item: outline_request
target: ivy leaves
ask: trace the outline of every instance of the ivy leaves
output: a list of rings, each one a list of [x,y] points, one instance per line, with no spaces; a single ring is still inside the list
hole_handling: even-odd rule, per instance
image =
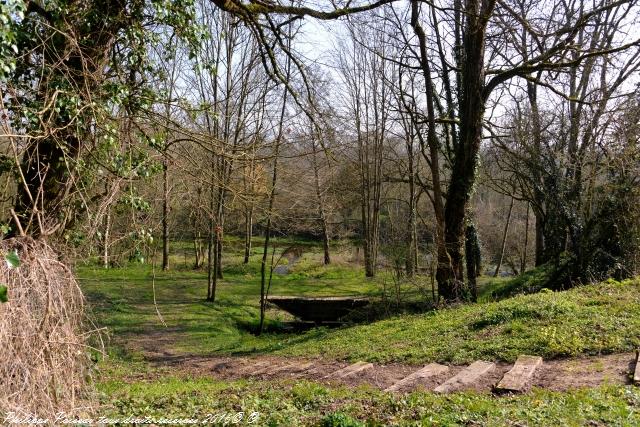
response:
[[[11,0],[0,2],[0,80],[3,80],[12,73],[16,66],[15,57],[18,53],[16,25],[17,21],[22,19],[24,15],[24,9],[26,2]]]
[[[20,267],[20,259],[18,254],[15,249],[4,256],[7,266],[11,269]],[[0,302],[5,304],[8,300],[8,289],[6,285],[0,285]]]
[[[11,269],[14,268],[18,268],[20,265],[20,259],[18,255],[17,250],[14,249],[14,250],[8,253],[4,257],[8,267]]]

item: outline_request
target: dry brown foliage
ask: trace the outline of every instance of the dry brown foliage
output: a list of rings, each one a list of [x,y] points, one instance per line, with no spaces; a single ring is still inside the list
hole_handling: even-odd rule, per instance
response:
[[[50,417],[63,410],[68,415],[85,413],[87,408],[86,394],[90,364],[87,339],[90,334],[84,324],[84,297],[72,272],[61,262],[53,249],[43,242],[26,237],[21,237],[0,241],[0,257],[16,249],[20,262],[19,267],[13,268],[4,261],[0,262],[0,284],[8,286],[8,302],[0,305],[0,414],[13,412],[18,416],[36,415],[41,418]]]

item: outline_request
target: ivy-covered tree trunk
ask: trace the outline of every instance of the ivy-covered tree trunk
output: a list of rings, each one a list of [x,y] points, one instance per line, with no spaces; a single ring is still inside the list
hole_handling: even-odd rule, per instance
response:
[[[472,0],[466,0],[465,7],[467,24],[464,32],[463,45],[464,55],[461,66],[462,87],[459,111],[460,117],[460,131],[458,147],[456,147],[449,186],[446,194],[445,211],[444,243],[448,258],[439,260],[436,276],[440,296],[447,300],[455,300],[462,299],[464,295],[463,260],[463,250],[466,212],[472,195],[478,161],[485,107],[484,80],[485,75],[484,64],[484,56],[486,24],[494,3],[490,1],[479,2]]]
[[[30,1],[19,31],[18,48],[20,52],[39,51],[41,61],[34,76],[31,63],[21,61],[17,66],[13,83],[16,87],[37,85],[36,97],[20,101],[42,114],[31,122],[38,128],[31,131],[31,135],[43,134],[43,138],[31,138],[23,152],[19,166],[20,172],[14,206],[15,218],[21,225],[14,224],[13,234],[22,228],[25,233],[34,236],[53,233],[64,227],[74,209],[65,205],[77,178],[74,168],[86,139],[90,139],[90,125],[83,120],[90,121],[91,108],[86,112],[80,108],[99,98],[98,92],[103,81],[104,72],[110,58],[109,53],[116,39],[118,32],[125,24],[126,1],[108,0],[104,2],[72,2],[54,11]],[[41,41],[50,36],[47,44]]]
[[[478,295],[477,282],[477,278],[481,273],[481,253],[479,240],[477,230],[474,223],[472,221],[468,221],[465,230],[465,255],[467,270],[467,275],[471,299],[473,302],[477,302]]]
[[[18,187],[14,205],[14,210],[20,225],[11,230],[15,233],[21,228],[25,233],[35,237],[44,233],[48,234],[56,231],[64,225],[65,219],[62,203],[70,189],[71,173],[65,160],[65,156],[70,163],[76,160],[79,149],[79,140],[73,135],[68,135],[63,141],[49,139],[31,143],[24,153],[20,166],[22,174]]]

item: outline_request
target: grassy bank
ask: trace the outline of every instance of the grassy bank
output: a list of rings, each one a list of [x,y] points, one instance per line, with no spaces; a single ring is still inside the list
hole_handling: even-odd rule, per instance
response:
[[[363,359],[382,362],[400,361],[419,363],[433,361],[463,363],[478,359],[514,361],[519,353],[535,354],[548,358],[634,350],[640,343],[640,280],[610,281],[578,288],[563,292],[546,292],[507,299],[499,302],[483,303],[448,308],[424,314],[403,316],[370,324],[312,333],[315,338],[285,346],[279,352],[283,354],[318,354],[332,358]]]
[[[141,373],[132,372],[128,365],[129,375],[122,378],[122,373],[106,372],[98,386],[103,404],[99,415],[111,417],[138,416],[205,418],[208,414],[216,414],[244,412],[245,416],[255,412],[260,414],[254,425],[277,426],[362,426],[415,425],[436,426],[473,425],[493,426],[518,425],[553,426],[615,425],[626,426],[640,424],[640,391],[634,387],[614,386],[574,391],[567,393],[534,390],[529,394],[510,397],[501,397],[471,392],[444,396],[419,391],[406,395],[395,395],[364,387],[356,388],[330,387],[311,382],[286,380],[257,382],[251,381],[226,382],[208,378],[188,378],[172,376],[162,371],[156,372],[140,365]]]

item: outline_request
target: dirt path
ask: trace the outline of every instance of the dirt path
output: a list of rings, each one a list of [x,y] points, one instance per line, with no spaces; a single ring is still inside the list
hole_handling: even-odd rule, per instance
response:
[[[210,376],[220,379],[234,380],[244,378],[265,379],[297,378],[317,381],[328,384],[333,383],[355,386],[367,384],[384,390],[422,367],[414,365],[400,364],[374,364],[369,368],[343,378],[335,378],[331,374],[350,365],[348,362],[322,359],[308,359],[262,355],[258,356],[202,356],[177,354],[158,349],[169,348],[177,332],[165,330],[128,343],[133,347],[141,350],[147,360],[157,366],[196,376]],[[630,384],[635,360],[634,353],[615,354],[566,359],[546,360],[536,371],[529,387],[538,387],[558,391],[587,387],[594,387],[606,384]],[[449,371],[430,378],[412,382],[400,388],[400,393],[419,389],[431,390],[463,370],[467,366],[449,365]],[[512,368],[512,364],[497,362],[495,369],[464,389],[470,389],[490,392],[508,370]]]

